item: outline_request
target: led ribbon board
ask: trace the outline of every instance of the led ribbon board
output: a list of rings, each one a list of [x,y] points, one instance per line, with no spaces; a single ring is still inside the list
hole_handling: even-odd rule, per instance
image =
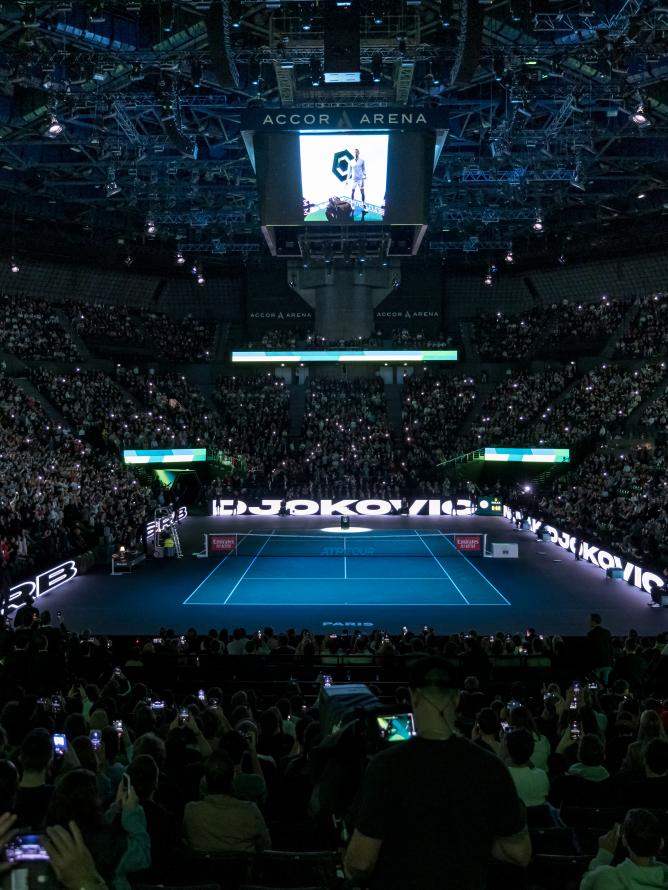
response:
[[[485,447],[483,461],[496,462],[554,463],[570,462],[570,449],[546,448],[507,448]]]
[[[268,351],[232,351],[232,363],[287,364],[310,363],[345,363],[354,362],[367,363],[390,362],[431,362],[456,361],[458,357],[458,350],[351,350],[334,350],[295,352],[291,351],[280,352]]]
[[[189,448],[185,449],[159,449],[131,450],[127,449],[123,451],[123,459],[125,464],[162,464],[185,463],[202,462],[206,461],[206,448]]]

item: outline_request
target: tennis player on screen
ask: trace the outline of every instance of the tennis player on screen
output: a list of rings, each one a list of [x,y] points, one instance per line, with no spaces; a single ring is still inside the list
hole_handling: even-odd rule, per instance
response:
[[[348,175],[348,181],[352,183],[351,199],[355,200],[355,191],[359,186],[362,202],[365,202],[365,188],[364,184],[366,179],[365,164],[364,159],[360,157],[359,148],[354,148],[354,158],[349,162]]]

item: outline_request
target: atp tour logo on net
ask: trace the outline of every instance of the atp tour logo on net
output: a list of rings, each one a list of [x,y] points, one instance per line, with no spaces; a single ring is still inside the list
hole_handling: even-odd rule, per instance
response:
[[[322,500],[294,499],[286,501],[285,508],[292,515],[351,516],[375,516],[396,513],[403,507],[400,499],[335,500],[327,499]],[[250,505],[240,500],[236,503],[230,499],[213,499],[211,515],[218,516],[245,515],[279,515],[282,501],[277,499],[263,499],[259,505]],[[408,515],[427,515],[432,516],[451,515],[458,512],[471,512],[472,508],[471,500],[465,499],[458,499],[455,506],[452,500],[428,499],[417,499],[408,504]]]

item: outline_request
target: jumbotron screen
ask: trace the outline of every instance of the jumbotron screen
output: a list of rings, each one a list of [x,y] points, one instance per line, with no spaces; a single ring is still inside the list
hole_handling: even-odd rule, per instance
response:
[[[389,132],[372,131],[360,132],[340,130],[336,131],[256,133],[254,143],[261,221],[263,226],[339,225],[378,223],[393,225],[423,225],[428,222],[429,201],[436,136],[433,131]]]
[[[382,221],[384,217],[387,181],[388,134],[308,134],[299,136],[301,182],[304,218],[305,222],[327,222]]]

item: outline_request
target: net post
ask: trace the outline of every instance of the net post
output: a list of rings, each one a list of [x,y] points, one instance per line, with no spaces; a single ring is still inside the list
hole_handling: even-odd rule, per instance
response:
[[[208,533],[203,533],[203,549],[193,554],[196,558],[208,558]]]

